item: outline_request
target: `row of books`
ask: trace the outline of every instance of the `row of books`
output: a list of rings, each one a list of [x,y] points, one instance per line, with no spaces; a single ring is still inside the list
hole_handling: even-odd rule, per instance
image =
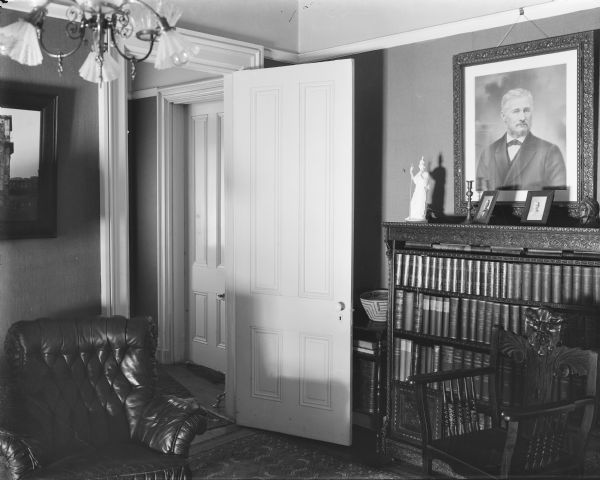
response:
[[[397,286],[428,289],[454,293],[561,304],[591,304],[600,305],[600,266],[532,263],[449,257],[407,253],[396,253],[395,282]]]
[[[392,379],[402,382],[409,380],[410,376],[419,373],[427,373],[460,369],[478,368],[489,365],[489,354],[475,352],[450,346],[436,346],[421,345],[411,340],[400,338],[394,338],[393,348]],[[507,360],[498,370],[500,391],[503,405],[519,405],[522,399],[524,386],[522,366]],[[482,403],[489,403],[490,397],[490,375],[480,375],[472,378],[472,383],[468,386]],[[554,398],[566,399],[572,394],[574,389],[581,389],[582,385],[575,380],[558,379],[554,386],[556,390]],[[447,381],[431,383],[429,387],[435,390],[451,390],[459,386],[456,382]]]
[[[460,339],[484,343],[491,343],[492,325],[502,325],[504,329],[520,334],[526,334],[525,310],[528,306],[495,302],[476,298],[438,296],[415,291],[397,290],[395,304],[394,327],[396,329],[456,339]],[[562,340],[566,345],[587,348],[597,348],[600,344],[600,327],[594,315],[580,312],[567,312],[565,316]]]
[[[492,326],[498,324],[503,325],[505,329],[524,334],[525,328],[525,312],[526,306],[502,303],[480,299],[464,297],[446,297],[405,290],[396,290],[394,326],[397,329],[439,336],[487,343],[491,341]]]
[[[355,358],[354,365],[353,407],[355,410],[371,414],[377,410],[377,395],[376,393],[378,380],[375,362],[369,359],[363,358]]]

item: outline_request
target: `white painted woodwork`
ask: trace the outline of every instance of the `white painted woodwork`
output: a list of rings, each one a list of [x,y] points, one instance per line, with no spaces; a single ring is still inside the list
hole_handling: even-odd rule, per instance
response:
[[[189,142],[187,160],[187,253],[189,278],[187,282],[188,290],[188,338],[189,358],[193,363],[205,366],[217,371],[226,372],[227,367],[226,346],[226,313],[221,304],[228,299],[217,296],[225,293],[225,266],[223,261],[224,247],[224,155],[223,136],[224,130],[223,101],[192,103],[188,108]]]
[[[127,121],[127,87],[126,66],[124,60],[119,59],[121,75],[116,81],[98,87],[99,133],[100,218],[101,307],[103,315],[122,315],[128,317],[130,312],[129,235],[129,210],[125,207],[129,202],[128,169]]]
[[[233,271],[236,359],[235,411],[237,423],[346,445],[351,443],[351,309],[337,311],[338,301],[351,306],[353,207],[353,65],[351,59],[324,63],[233,73],[230,109],[233,115],[232,154],[228,190],[233,212]]]
[[[175,160],[185,158],[187,147],[185,143],[186,133],[185,125],[186,105],[197,102],[223,100],[223,79],[212,80],[158,89],[157,96],[157,148],[158,152],[157,179],[157,289],[159,340],[157,356],[162,363],[170,363],[184,360],[186,356],[188,335],[185,309],[186,299],[184,249],[185,239],[184,225],[185,197],[185,162]]]

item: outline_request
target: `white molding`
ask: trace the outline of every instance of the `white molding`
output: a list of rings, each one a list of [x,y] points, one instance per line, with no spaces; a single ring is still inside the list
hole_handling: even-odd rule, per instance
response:
[[[173,136],[179,133],[183,136],[183,129],[179,123],[177,106],[190,103],[223,100],[223,78],[158,89],[157,100],[157,162],[157,291],[159,338],[158,357],[161,362],[170,363],[184,358],[184,344],[176,341],[179,336],[180,323],[184,316],[184,288],[177,288],[184,276],[183,250],[184,244],[184,224],[179,216],[183,214],[183,208],[181,195],[183,182],[183,162],[175,162],[175,158],[180,158],[181,154],[176,154],[174,150],[181,147],[181,141]]]
[[[235,276],[235,254],[233,246],[233,240],[235,233],[235,228],[233,204],[231,200],[233,193],[233,187],[231,183],[231,175],[225,175],[224,190],[225,208],[225,234],[224,245],[225,253],[224,263],[226,267],[225,272],[225,298],[230,300],[225,302],[227,327],[227,368],[225,380],[225,414],[231,418],[236,419],[236,405],[235,401],[236,395],[236,343]],[[224,79],[224,162],[225,172],[231,172],[233,167],[233,141],[232,137],[233,129],[233,75],[227,75]]]
[[[189,62],[181,67],[190,70],[208,73],[222,74],[231,73],[238,70],[245,69],[261,68],[263,64],[264,50],[262,46],[198,32],[181,28],[176,29],[190,43],[198,48],[200,53],[196,56],[190,58]],[[148,43],[133,37],[125,43],[130,52],[139,57],[144,56],[148,49]],[[156,57],[156,46],[146,61],[153,62]]]
[[[295,64],[300,63],[300,54],[293,52],[277,49],[265,47],[264,52],[264,57],[272,60],[286,63]]]
[[[159,89],[160,93],[170,102],[176,104],[186,104],[198,102],[207,102],[215,100],[223,100],[224,91],[223,90],[223,77],[219,78],[196,82],[189,83],[171,87],[164,87]]]
[[[100,211],[100,251],[101,273],[101,305],[103,315],[122,315],[128,317],[130,313],[129,252],[129,211],[127,207],[129,203],[128,174],[127,113],[127,98],[126,63],[121,61],[121,76],[113,82],[102,84],[98,87],[99,133]]]
[[[149,88],[147,89],[143,89],[130,92],[129,97],[130,100],[135,100],[153,97],[156,97],[158,93],[158,88]]]

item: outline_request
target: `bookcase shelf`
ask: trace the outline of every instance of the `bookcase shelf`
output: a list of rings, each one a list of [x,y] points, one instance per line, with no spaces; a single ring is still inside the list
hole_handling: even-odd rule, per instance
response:
[[[388,264],[388,312],[385,357],[386,368],[385,407],[382,423],[383,446],[386,453],[398,451],[398,441],[419,445],[420,429],[415,424],[416,414],[413,388],[407,380],[414,373],[484,366],[489,359],[489,336],[493,324],[502,324],[506,329],[524,333],[526,327],[524,319],[527,308],[545,307],[560,311],[565,318],[562,341],[567,345],[588,348],[600,348],[600,229],[526,226],[509,226],[388,222],[383,224]]]
[[[438,345],[442,345],[467,349],[481,353],[489,353],[490,347],[489,343],[471,341],[427,334],[404,330],[396,330],[394,332],[394,337],[400,337],[417,342],[420,344],[433,346]]]

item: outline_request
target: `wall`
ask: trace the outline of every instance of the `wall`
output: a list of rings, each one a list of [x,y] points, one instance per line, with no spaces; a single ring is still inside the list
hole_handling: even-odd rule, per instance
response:
[[[156,97],[129,101],[129,147],[130,213],[130,269],[131,315],[150,315],[153,319],[158,317],[157,294],[157,227],[156,223],[157,213],[157,103]]]
[[[7,329],[13,322],[45,316],[69,315],[81,312],[100,314],[99,198],[98,147],[98,105],[96,85],[86,82],[76,74],[85,57],[79,53],[65,60],[63,76],[57,74],[55,61],[45,56],[42,66],[24,67],[6,57],[0,57],[1,80],[27,90],[28,86],[50,90],[58,94],[57,183],[57,238],[17,240],[0,240],[0,339],[4,339]],[[47,44],[52,45],[56,36],[64,37],[62,21],[48,20],[46,31],[53,34]],[[3,8],[0,24],[4,26],[16,20],[17,15]],[[0,385],[0,418],[6,413],[1,404],[6,392]],[[0,378],[3,363],[0,352]]]
[[[453,55],[485,48],[496,47],[510,27],[504,27],[454,36],[432,41],[392,48],[385,51],[384,82],[384,103],[383,178],[382,217],[384,221],[401,221],[408,215],[410,177],[408,171],[412,162],[416,168],[421,155],[428,162],[430,170],[437,166],[439,157],[446,172],[444,210],[446,214],[454,214],[453,157],[453,88],[452,67]],[[539,28],[549,36],[554,36],[596,29],[600,26],[600,8],[543,20],[535,21]],[[502,45],[544,38],[544,34],[532,23],[524,21],[515,26]]]

